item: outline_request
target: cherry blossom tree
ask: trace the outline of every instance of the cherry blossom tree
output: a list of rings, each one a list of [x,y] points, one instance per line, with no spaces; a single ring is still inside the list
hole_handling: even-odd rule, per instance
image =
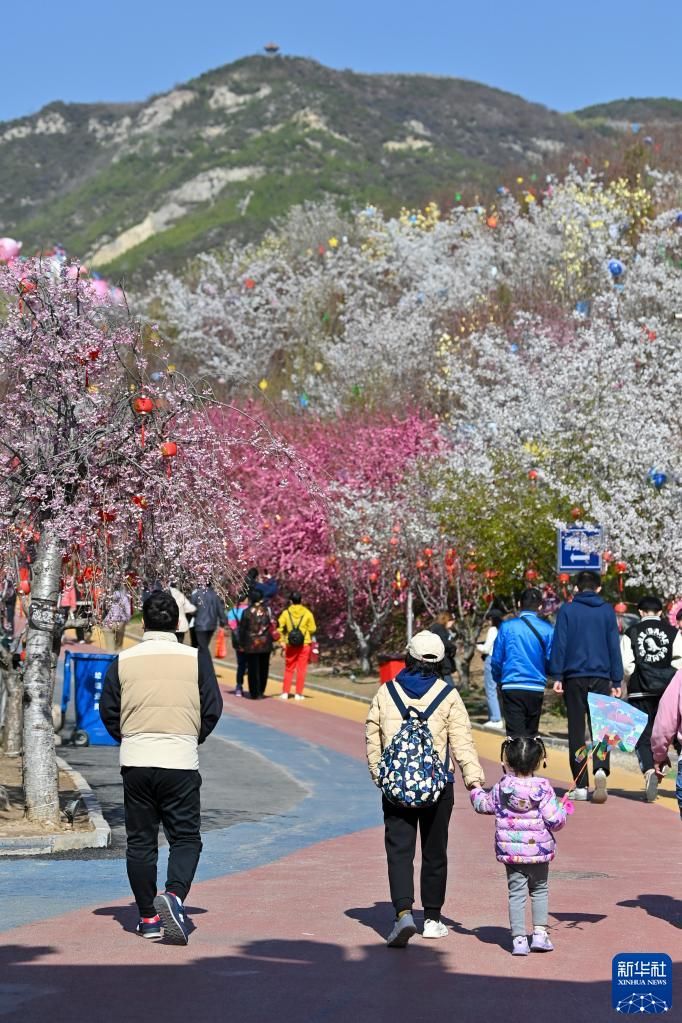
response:
[[[33,820],[58,821],[57,775],[51,714],[53,679],[51,663],[62,562],[68,560],[79,565],[82,582],[100,616],[108,594],[126,577],[166,578],[180,570],[196,580],[213,575],[226,582],[241,576],[241,512],[228,439],[215,433],[205,397],[167,363],[155,327],[138,323],[97,295],[72,267],[55,270],[36,261],[0,268],[0,289],[6,308],[0,327],[0,361],[3,416],[0,425],[0,559],[11,564],[28,538],[35,544],[24,680],[24,776],[27,815]]]

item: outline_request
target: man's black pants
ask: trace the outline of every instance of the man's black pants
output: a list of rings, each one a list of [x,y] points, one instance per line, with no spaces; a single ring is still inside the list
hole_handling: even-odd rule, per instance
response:
[[[264,653],[251,653],[247,654],[248,687],[251,699],[259,699],[263,697],[265,692],[269,674],[270,652]]]
[[[512,689],[502,689],[502,701],[507,735],[512,738],[527,736],[534,737],[539,734],[539,726],[543,703],[543,691],[533,692],[528,690]]]
[[[215,630],[202,630],[190,629],[191,644],[194,648],[201,649],[209,649],[210,643]]]
[[[577,760],[575,756],[577,750],[585,745],[586,737],[586,725],[589,721],[588,693],[593,693],[609,696],[613,684],[608,679],[593,677],[574,677],[563,681],[564,695],[568,721],[569,763],[574,780],[579,778],[579,788],[587,787],[589,783],[589,768],[584,766],[586,762]],[[604,760],[595,758],[593,762],[593,770],[603,769],[606,774],[610,774],[610,756],[608,752]]]
[[[657,695],[649,695],[636,699],[629,699],[628,704],[648,715],[648,721],[636,745],[636,752],[641,771],[644,773],[654,768],[654,761],[651,749],[651,739],[653,727],[662,693]]]
[[[447,853],[448,829],[454,801],[453,783],[448,783],[436,804],[420,809],[411,809],[393,804],[383,796],[382,801],[385,826],[385,842],[391,898],[396,914],[404,910],[411,910],[414,902],[414,861],[416,850],[417,828],[420,833],[422,856],[421,881],[421,898],[426,918],[438,920],[445,898],[447,878]]]
[[[200,795],[201,777],[199,771],[145,767],[122,767],[127,848],[126,856],[128,877],[141,917],[155,916],[153,904],[157,889],[158,830],[161,822],[169,844],[168,874],[165,889],[176,894],[183,902],[190,888],[198,863],[202,847],[200,832]]]

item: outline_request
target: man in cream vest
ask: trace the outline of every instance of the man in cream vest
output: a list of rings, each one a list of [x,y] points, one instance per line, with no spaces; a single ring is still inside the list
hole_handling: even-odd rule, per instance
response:
[[[121,743],[120,760],[123,783],[127,845],[126,857],[128,877],[141,916],[136,932],[147,939],[165,938],[173,944],[187,944],[188,936],[184,902],[194,877],[202,847],[200,832],[200,785],[198,749],[220,719],[223,703],[208,648],[198,650],[179,644],[176,637],[179,613],[177,603],[168,591],[156,591],[143,604],[144,635],[141,644],[121,653],[107,671],[100,703],[100,716],[111,736]],[[168,876],[164,892],[157,895],[158,824],[162,824],[169,843]]]

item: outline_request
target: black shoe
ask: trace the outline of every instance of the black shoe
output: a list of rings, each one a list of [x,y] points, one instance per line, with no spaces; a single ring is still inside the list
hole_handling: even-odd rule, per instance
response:
[[[183,905],[175,894],[170,892],[164,892],[156,897],[154,901],[154,907],[161,919],[165,937],[170,943],[180,945],[188,945],[188,934]]]

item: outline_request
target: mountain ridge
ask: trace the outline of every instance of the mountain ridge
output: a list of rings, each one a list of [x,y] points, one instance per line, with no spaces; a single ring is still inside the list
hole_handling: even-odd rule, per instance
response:
[[[258,238],[274,219],[296,203],[330,197],[344,205],[371,202],[393,209],[443,195],[490,190],[514,167],[541,170],[547,160],[583,153],[617,130],[609,121],[624,120],[622,104],[654,101],[617,101],[610,119],[608,103],[586,108],[579,116],[561,114],[505,91],[463,79],[417,74],[366,74],[329,68],[305,58],[251,56],[211,70],[143,102],[74,104],[54,101],[35,114],[0,124],[0,233],[21,239],[27,252],[59,244],[111,275],[148,275],[162,267],[176,267],[197,252],[236,239]]]

